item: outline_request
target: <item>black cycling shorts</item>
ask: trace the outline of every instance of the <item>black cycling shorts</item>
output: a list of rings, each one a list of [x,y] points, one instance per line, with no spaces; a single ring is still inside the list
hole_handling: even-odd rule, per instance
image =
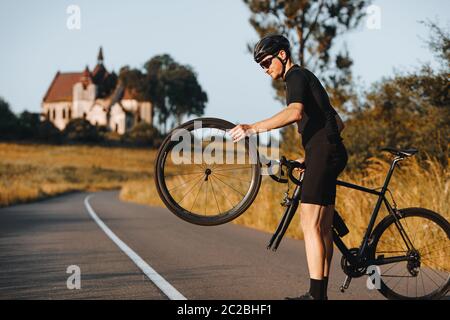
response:
[[[301,203],[305,203],[316,204],[325,206],[335,204],[336,192],[336,183],[338,175],[344,170],[348,160],[348,155],[345,147],[343,143],[332,144],[328,142],[321,142],[317,143],[309,143],[305,148],[305,169],[303,179],[301,194]]]

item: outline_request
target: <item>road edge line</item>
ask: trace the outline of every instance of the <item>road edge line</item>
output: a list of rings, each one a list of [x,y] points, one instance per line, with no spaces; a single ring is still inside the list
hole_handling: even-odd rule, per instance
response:
[[[171,300],[188,300],[183,295],[161,276],[148,264],[134,251],[118,237],[114,234],[104,222],[100,219],[91,206],[89,201],[94,195],[89,195],[84,199],[84,203],[87,210],[90,215],[97,224],[114,243],[128,256],[157,287]]]

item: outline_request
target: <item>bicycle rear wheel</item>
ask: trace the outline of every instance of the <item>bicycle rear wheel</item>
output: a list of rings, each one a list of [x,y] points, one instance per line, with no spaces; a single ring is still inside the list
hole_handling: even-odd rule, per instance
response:
[[[261,182],[260,164],[256,148],[247,137],[237,143],[233,143],[231,137],[225,132],[236,125],[224,120],[213,118],[199,118],[187,122],[171,131],[165,139],[159,149],[155,165],[155,184],[160,197],[169,210],[180,218],[193,224],[209,226],[222,224],[231,221],[247,210],[257,196]]]
[[[395,219],[391,216],[381,222],[374,232],[374,259],[407,256],[409,261],[396,262],[380,266],[380,274],[381,280],[379,291],[389,299],[438,299],[444,296],[450,288],[450,224],[439,214],[423,208],[409,208],[400,210],[402,215],[399,220],[414,248],[408,248],[395,223]]]

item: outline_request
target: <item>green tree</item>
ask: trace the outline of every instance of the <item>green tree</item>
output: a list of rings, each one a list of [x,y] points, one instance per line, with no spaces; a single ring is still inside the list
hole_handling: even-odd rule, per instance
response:
[[[357,27],[365,13],[364,9],[370,1],[364,0],[243,0],[251,12],[250,23],[261,37],[273,33],[283,34],[290,40],[292,47],[292,59],[301,65],[310,69],[314,72],[320,72],[320,78],[328,85],[338,88],[338,85],[347,85],[350,69],[352,62],[346,50],[332,57],[331,50],[336,40],[339,36]],[[283,98],[283,87],[276,81],[273,86],[277,89],[277,95]]]
[[[430,28],[431,36],[430,49],[441,62],[441,69],[434,69],[426,64],[414,71],[406,73],[397,73],[394,77],[385,79],[378,83],[375,83],[365,96],[365,104],[358,110],[352,113],[346,124],[344,135],[350,156],[349,166],[361,167],[367,158],[378,155],[380,147],[389,146],[402,148],[417,147],[420,151],[417,157],[425,159],[428,154],[438,158],[443,165],[448,165],[450,128],[450,105],[449,84],[448,80],[450,75],[448,67],[450,60],[449,31],[432,24]]]
[[[0,97],[0,139],[5,140],[14,139],[18,133],[18,120],[15,114],[11,111],[8,103],[4,99]]]
[[[196,75],[192,69],[188,66],[173,64],[167,71],[164,78],[167,85],[167,93],[169,105],[169,112],[175,117],[177,126],[181,124],[182,118],[184,116],[196,115],[199,116],[203,114],[207,100],[207,95],[202,89],[197,80]]]
[[[130,69],[129,66],[125,66],[120,69],[119,74],[119,80],[122,85],[127,88],[131,90],[136,97],[140,100],[142,100],[146,98],[144,94],[144,88],[140,87],[143,85],[144,75],[141,70],[137,69]]]
[[[40,118],[38,113],[32,113],[27,111],[23,111],[19,116],[18,121],[19,130],[18,137],[24,139],[36,139],[38,134],[40,124],[41,124]]]
[[[442,70],[450,70],[450,31],[439,26],[437,23],[430,20],[425,21],[421,21],[421,23],[428,27],[430,31],[430,35],[426,42],[436,58],[441,64]]]
[[[171,56],[165,54],[156,56],[145,63],[143,70],[137,69],[122,68],[119,78],[122,83],[128,88],[133,91],[142,99],[151,101],[157,112],[158,120],[163,126],[165,132],[167,132],[167,122],[172,116],[179,125],[183,116],[195,115],[199,115],[203,114],[207,99],[207,95],[202,89],[197,80],[197,76],[191,67],[177,63]]]
[[[145,80],[142,86],[144,93],[154,104],[156,108],[160,124],[163,124],[164,132],[167,132],[167,122],[171,115],[168,100],[168,84],[166,80],[166,74],[168,69],[176,63],[171,56],[166,54],[162,55],[158,55],[147,61],[144,65],[146,75]]]
[[[290,41],[292,46],[291,54],[294,61],[316,73],[324,84],[329,94],[332,105],[342,111],[353,108],[345,105],[357,100],[352,77],[351,68],[353,62],[346,48],[333,56],[331,52],[338,37],[357,27],[365,14],[365,7],[372,1],[368,0],[243,0],[251,12],[250,23],[261,37],[273,33],[284,34]],[[298,135],[294,126],[289,126],[281,130],[282,138],[281,148],[284,153],[292,154],[291,146],[296,144]],[[284,84],[280,81],[273,81],[272,85],[276,92],[277,99],[284,104]],[[254,46],[249,46],[251,52]]]

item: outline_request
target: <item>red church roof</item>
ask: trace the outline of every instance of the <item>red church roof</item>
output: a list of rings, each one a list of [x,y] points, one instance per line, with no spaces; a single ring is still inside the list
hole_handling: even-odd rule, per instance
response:
[[[73,87],[76,83],[81,81],[83,76],[83,72],[77,73],[61,73],[58,71],[55,76],[43,100],[45,102],[71,101],[72,101],[72,97]]]
[[[116,86],[117,76],[114,72],[110,73],[108,71],[103,64],[103,54],[101,46],[98,56],[98,62],[93,71],[91,73],[87,65],[83,72],[62,73],[58,71],[55,76],[43,99],[44,102],[56,102],[67,101],[69,102],[73,100],[73,88],[76,83],[81,82],[84,86],[93,83],[97,86],[97,98],[101,98],[106,99],[111,95],[114,89],[113,86]],[[136,99],[137,95],[129,89],[124,89],[121,99]]]

